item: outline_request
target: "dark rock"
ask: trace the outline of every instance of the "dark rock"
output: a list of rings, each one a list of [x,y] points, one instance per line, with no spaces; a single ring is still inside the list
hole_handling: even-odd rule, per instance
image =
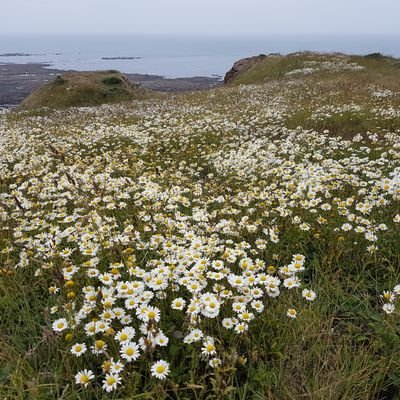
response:
[[[137,60],[142,59],[141,57],[102,57],[102,60]]]
[[[265,54],[260,54],[260,55],[252,57],[246,58],[241,59],[235,62],[233,66],[225,75],[224,80],[224,84],[227,84],[232,82],[240,73],[249,69],[250,68],[259,61],[267,57]]]

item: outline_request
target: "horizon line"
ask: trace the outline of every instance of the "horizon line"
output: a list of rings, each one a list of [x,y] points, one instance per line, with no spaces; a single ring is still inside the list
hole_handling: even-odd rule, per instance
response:
[[[16,35],[92,35],[163,35],[167,36],[172,35],[209,36],[289,36],[293,35],[316,36],[346,36],[350,35],[359,36],[400,36],[400,32],[320,32],[246,32],[183,32],[116,32],[100,32],[92,31],[74,32],[70,31],[66,32],[40,31],[13,31],[1,32],[0,30],[0,35],[4,34],[7,35],[11,34]]]

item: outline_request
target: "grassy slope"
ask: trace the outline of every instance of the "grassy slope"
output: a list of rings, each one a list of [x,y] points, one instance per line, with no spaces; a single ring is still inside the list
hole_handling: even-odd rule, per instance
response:
[[[217,375],[209,375],[202,366],[192,360],[183,361],[187,355],[184,349],[176,347],[170,357],[174,359],[175,379],[180,385],[180,390],[172,385],[163,389],[154,385],[142,376],[131,380],[122,394],[113,398],[142,399],[311,399],[380,399],[394,400],[400,397],[399,317],[385,317],[377,307],[376,296],[400,279],[400,240],[398,232],[391,232],[384,241],[380,255],[371,256],[336,235],[326,236],[320,241],[289,231],[283,242],[274,247],[273,252],[284,254],[289,249],[305,254],[310,270],[307,277],[318,294],[318,300],[312,305],[302,306],[301,302],[290,297],[276,303],[271,303],[245,340],[238,345],[238,350],[248,358],[244,367],[235,366]],[[68,355],[68,347],[49,330],[50,318],[44,311],[48,307],[47,288],[52,278],[36,278],[28,270],[18,270],[14,274],[0,278],[2,328],[0,338],[0,394],[6,399],[94,399],[102,396],[100,391],[83,392],[70,384],[76,361]],[[294,79],[306,83],[297,89],[287,85],[283,73],[303,66],[300,59],[270,60],[268,65],[261,65],[239,78],[237,83],[254,83],[266,78],[276,84],[268,89],[269,97],[284,98],[290,109],[282,124],[291,128],[301,126],[351,137],[357,132],[381,132],[385,129],[400,129],[400,121],[395,118],[389,120],[372,117],[368,110],[362,113],[343,113],[317,121],[309,119],[314,109],[324,105],[357,103],[369,108],[370,99],[365,87],[372,83],[384,89],[400,90],[399,69],[395,61],[356,58],[357,62],[366,66],[367,70],[356,72],[324,73]],[[202,107],[232,120],[247,120],[263,112],[249,102],[251,94],[235,87],[212,92],[212,99],[207,92],[171,97],[171,104]],[[165,158],[170,153],[178,163],[181,159],[197,162],[198,144],[204,149],[217,149],[232,132],[212,132],[194,137],[193,141],[181,148],[171,141],[163,144]],[[68,135],[69,126],[80,126],[81,122],[67,119],[61,127],[50,123],[47,129],[56,136]],[[141,124],[140,120],[130,119],[121,111],[108,123]],[[297,320],[287,321],[281,317],[290,305],[302,311]],[[25,115],[9,116],[10,125],[24,124]],[[178,121],[182,127],[196,126],[196,121],[184,116]],[[225,183],[235,192],[243,189],[233,178]],[[158,157],[155,150],[145,160],[150,165]],[[224,188],[210,185],[205,190],[224,192]],[[9,261],[7,255],[0,255],[3,266]],[[221,394],[221,390],[230,387],[235,389]],[[11,238],[6,230],[0,238]],[[3,182],[2,191],[7,191],[7,183]],[[398,98],[390,105],[400,105]]]
[[[395,58],[379,56],[347,56],[346,60],[351,63],[356,63],[366,69],[359,71],[320,72],[308,75],[288,78],[285,74],[296,69],[304,68],[304,62],[315,61],[320,62],[331,61],[338,56],[328,54],[299,53],[288,56],[270,56],[260,61],[249,69],[238,75],[232,85],[251,84],[259,84],[265,82],[280,82],[284,85],[291,80],[304,80],[312,89],[302,95],[301,99],[295,97],[293,104],[293,111],[286,121],[287,128],[295,128],[299,126],[308,129],[315,129],[319,131],[327,129],[333,134],[344,136],[379,128],[391,130],[396,130],[400,122],[398,118],[387,120],[376,119],[369,111],[370,105],[370,88],[372,84],[395,92],[400,90],[400,60]],[[365,108],[364,112],[357,115],[350,112],[345,112],[317,121],[310,119],[312,112],[322,104],[318,95],[320,91],[324,92],[326,104],[337,106],[354,102]],[[285,98],[290,98],[290,85],[284,93]]]
[[[274,55],[268,56],[258,62],[249,69],[238,75],[233,84],[244,84],[261,83],[269,79],[274,79],[283,78],[286,73],[298,68],[302,68],[307,61],[318,61],[316,62],[331,61],[338,57],[345,57],[348,62],[355,62],[367,68],[363,73],[357,74],[352,74],[358,79],[362,79],[379,83],[389,83],[397,88],[400,84],[395,78],[400,72],[400,59],[377,55],[365,56],[344,56],[340,54],[335,55],[320,53],[312,53],[304,52],[302,53],[296,53],[286,56]]]

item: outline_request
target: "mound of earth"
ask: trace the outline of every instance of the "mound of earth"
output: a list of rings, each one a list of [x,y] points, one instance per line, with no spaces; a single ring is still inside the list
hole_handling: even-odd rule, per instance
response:
[[[134,83],[130,82],[124,75],[117,71],[110,71],[88,72],[70,72],[57,76],[55,80],[44,85],[35,91],[24,100],[21,104],[20,108],[30,110],[44,107],[53,108],[59,108],[85,106],[91,106],[108,103],[113,103],[125,101],[143,99],[151,96],[151,92]]]

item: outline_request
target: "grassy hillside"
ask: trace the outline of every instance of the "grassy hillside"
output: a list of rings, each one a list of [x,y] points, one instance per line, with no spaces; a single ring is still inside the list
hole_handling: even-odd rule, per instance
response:
[[[396,130],[399,126],[399,116],[394,110],[400,105],[399,98],[396,94],[400,89],[400,60],[376,54],[365,56],[347,56],[340,54],[333,54],[298,53],[288,56],[273,55],[265,57],[239,75],[230,85],[247,85],[268,83],[270,85],[276,85],[291,109],[286,115],[285,124],[289,129],[299,127],[321,131],[327,129],[330,133],[345,136],[367,131],[380,129]],[[377,108],[381,108],[381,112],[387,117],[377,116]],[[378,88],[374,93],[374,88]]]
[[[396,60],[305,54],[279,58],[280,67],[267,67],[258,83],[232,85],[207,91],[91,107],[0,114],[0,316],[0,398],[13,399],[227,399],[394,400],[400,398],[400,91]],[[301,57],[303,62],[293,65],[293,57]]]
[[[137,85],[132,84],[126,77],[117,71],[100,71],[98,72],[70,72],[57,77],[55,80],[41,87],[25,99],[21,104],[20,108],[28,110],[42,108],[40,107],[58,108],[101,105],[99,104],[111,103],[148,98],[151,93]]]
[[[384,82],[387,77],[399,76],[400,72],[400,60],[395,58],[385,56],[378,53],[373,53],[366,56],[349,56],[341,54],[330,54],[306,52],[300,52],[285,56],[274,54],[261,58],[242,73],[238,75],[234,82],[236,84],[248,84],[265,82],[266,80],[293,77],[304,75],[317,79],[334,79],[347,71],[348,73],[355,72],[353,75],[356,80],[366,80],[378,82]],[[400,83],[396,82],[396,89]]]

